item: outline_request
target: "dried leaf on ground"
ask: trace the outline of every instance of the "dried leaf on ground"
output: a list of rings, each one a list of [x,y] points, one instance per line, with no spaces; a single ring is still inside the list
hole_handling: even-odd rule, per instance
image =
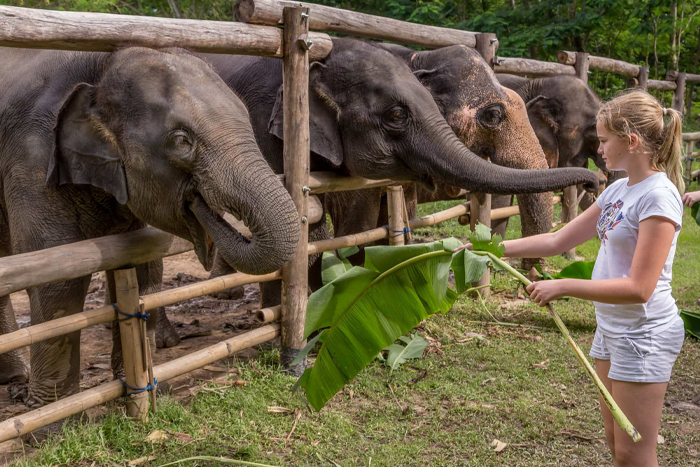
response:
[[[533,368],[537,368],[547,370],[549,370],[549,367],[546,365],[549,361],[549,359],[547,359],[539,363],[535,363],[530,366]]]
[[[152,432],[146,437],[146,440],[152,443],[161,443],[165,441],[169,438],[168,434],[164,431],[162,430],[156,430]]]
[[[492,445],[489,446],[494,447],[494,452],[500,452],[504,450],[507,446],[508,444],[501,441],[497,439],[494,439],[491,444]]]
[[[277,406],[268,406],[267,409],[268,413],[272,413],[289,414],[294,413],[294,410],[288,408]]]
[[[657,444],[663,444],[665,443],[665,439],[661,434],[657,435]]]
[[[132,467],[135,466],[141,465],[147,462],[154,460],[158,459],[157,458],[156,456],[148,456],[146,457],[142,457],[132,460],[128,462],[128,466]]]

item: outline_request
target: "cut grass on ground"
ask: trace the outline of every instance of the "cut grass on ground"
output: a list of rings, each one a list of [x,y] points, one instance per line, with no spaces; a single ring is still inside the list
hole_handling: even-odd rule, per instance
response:
[[[500,272],[493,276],[493,290],[502,292],[490,296],[485,305],[498,319],[530,327],[492,326],[480,302],[462,297],[450,313],[425,321],[417,331],[432,341],[425,358],[402,365],[389,380],[389,370],[376,360],[318,413],[311,412],[300,394],[290,393],[296,379],[280,374],[275,349],[262,349],[255,361],[234,363],[239,373],[234,377],[249,382],[245,387],[221,386],[210,382],[185,405],[163,396],[158,411],[145,426],[125,419],[115,402],[108,415],[97,424],[71,424],[52,437],[30,458],[17,461],[18,466],[76,465],[81,466],[122,466],[137,458],[151,459],[139,465],[153,466],[195,455],[219,456],[272,465],[471,466],[611,466],[595,389],[545,310],[517,297],[515,283]],[[660,434],[666,439],[659,447],[661,466],[700,466],[700,342],[687,337],[668,392]],[[674,269],[674,292],[682,307],[694,307],[700,291],[696,268],[700,254],[699,230],[686,211]],[[596,324],[592,304],[572,299],[554,304],[583,350],[589,350]],[[422,229],[415,235],[434,238],[466,236],[466,228],[451,221],[431,229]],[[576,251],[587,260],[594,260],[599,241],[593,239]],[[284,406],[300,414],[293,433],[296,415],[269,413],[271,406]],[[151,443],[145,438],[158,429],[170,434],[167,440]],[[421,206],[420,213],[437,211],[455,202]],[[560,268],[568,263],[563,257],[548,260],[549,269]],[[510,239],[519,232],[519,220],[516,216],[507,231]],[[508,445],[498,453],[491,445],[495,438]],[[187,466],[216,465],[206,461],[192,461]]]

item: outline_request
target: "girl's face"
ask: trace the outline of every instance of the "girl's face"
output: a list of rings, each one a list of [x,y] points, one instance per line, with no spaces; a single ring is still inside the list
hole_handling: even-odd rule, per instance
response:
[[[609,132],[602,123],[598,122],[596,126],[598,138],[600,142],[598,150],[598,153],[602,155],[608,170],[627,170],[628,165],[631,157],[630,141],[626,138],[618,136]]]

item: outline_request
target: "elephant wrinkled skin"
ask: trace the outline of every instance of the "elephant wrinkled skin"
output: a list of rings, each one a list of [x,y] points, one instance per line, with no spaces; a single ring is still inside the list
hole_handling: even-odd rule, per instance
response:
[[[293,202],[258,150],[245,106],[204,61],[181,49],[158,51],[134,46],[111,53],[66,52],[0,48],[0,186],[0,255],[17,254],[141,228],[149,224],[193,242],[200,261],[207,265],[210,237],[222,257],[242,271],[259,274],[274,271],[287,262],[299,238],[298,216]],[[80,331],[32,345],[27,405],[38,406],[79,391]],[[32,325],[82,311],[90,276],[29,289]],[[137,266],[141,292],[159,290],[162,273],[157,264]],[[25,375],[23,364],[12,354],[0,356],[0,383]],[[224,210],[244,220],[254,236],[247,240],[215,214]],[[12,331],[13,316],[6,296],[2,298],[2,333]],[[151,341],[157,313],[153,313],[148,323]],[[120,341],[113,342],[118,361]]]

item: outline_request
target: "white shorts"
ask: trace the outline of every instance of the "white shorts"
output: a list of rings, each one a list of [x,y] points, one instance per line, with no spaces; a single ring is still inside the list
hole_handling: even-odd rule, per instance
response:
[[[676,320],[669,328],[658,334],[647,337],[637,338],[630,338],[626,337],[616,338],[605,336],[597,328],[589,355],[595,359],[610,360],[611,364],[608,377],[613,380],[643,383],[660,383],[669,381],[674,363],[680,352],[683,344],[685,332],[683,320],[678,316]]]

